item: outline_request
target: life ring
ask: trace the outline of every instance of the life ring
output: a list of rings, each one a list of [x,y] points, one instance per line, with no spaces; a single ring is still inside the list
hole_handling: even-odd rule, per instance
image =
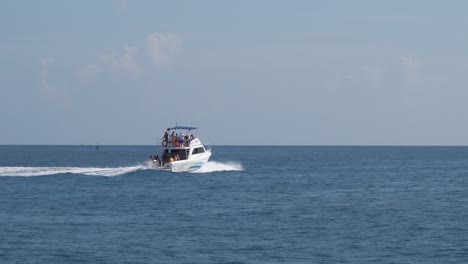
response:
[[[168,141],[167,140],[163,140],[162,142],[162,146],[165,147],[167,147]]]

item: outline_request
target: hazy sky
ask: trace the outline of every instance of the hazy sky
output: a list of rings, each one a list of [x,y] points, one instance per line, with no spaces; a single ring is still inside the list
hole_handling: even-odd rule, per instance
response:
[[[0,2],[0,144],[111,144],[155,144],[166,128],[176,123],[198,126],[200,137],[211,144],[259,144],[354,145],[468,145],[468,1],[410,1],[406,0],[358,1],[251,1],[94,1],[40,1],[6,0]]]

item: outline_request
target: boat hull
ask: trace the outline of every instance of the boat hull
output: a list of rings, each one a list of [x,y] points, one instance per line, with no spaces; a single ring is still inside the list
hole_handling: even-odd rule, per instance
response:
[[[153,168],[167,171],[176,172],[190,172],[195,171],[199,169],[206,163],[207,163],[211,155],[211,153],[209,152],[205,154],[195,158],[195,157],[189,160],[185,160],[175,161],[167,163],[162,166],[157,166],[154,162],[154,164]]]

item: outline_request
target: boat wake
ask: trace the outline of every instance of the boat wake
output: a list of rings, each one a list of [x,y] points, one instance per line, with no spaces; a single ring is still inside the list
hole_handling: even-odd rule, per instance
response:
[[[0,176],[21,176],[25,177],[36,176],[41,176],[70,173],[71,174],[80,174],[94,176],[107,176],[109,177],[122,175],[134,172],[140,170],[147,168],[144,166],[141,165],[137,166],[128,167],[106,168],[98,168],[90,167],[86,168],[78,167],[0,167]]]
[[[43,176],[59,174],[77,174],[93,176],[103,176],[110,177],[128,174],[142,170],[152,169],[149,164],[145,163],[145,164],[135,166],[110,168],[82,167],[0,167],[0,176],[26,177],[37,176]],[[242,171],[243,169],[242,164],[231,162],[225,163],[210,161],[193,173],[207,173],[221,171]]]
[[[244,170],[243,166],[239,163],[235,162],[226,162],[208,161],[208,162],[204,164],[201,168],[195,171],[192,172],[195,173],[207,173],[225,171],[242,171]]]

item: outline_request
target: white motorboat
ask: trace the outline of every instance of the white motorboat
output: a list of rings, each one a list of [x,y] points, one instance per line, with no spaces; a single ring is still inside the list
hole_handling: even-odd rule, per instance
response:
[[[202,167],[209,159],[211,155],[211,149],[201,143],[200,139],[193,134],[193,131],[197,129],[196,127],[186,126],[176,126],[167,129],[161,141],[163,151],[161,156],[150,157],[151,161],[151,167],[155,169],[159,169],[174,172],[187,172],[194,171]]]

